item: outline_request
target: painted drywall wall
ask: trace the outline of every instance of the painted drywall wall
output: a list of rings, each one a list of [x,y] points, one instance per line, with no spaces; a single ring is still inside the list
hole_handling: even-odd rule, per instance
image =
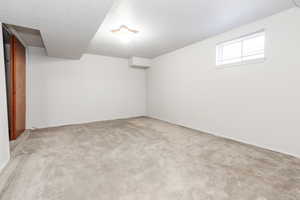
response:
[[[79,60],[69,60],[47,57],[43,49],[39,48],[29,48],[27,56],[28,60],[27,66],[27,128],[37,128],[104,120],[140,116],[144,116],[146,107],[146,71],[142,69],[136,69],[128,66],[128,60],[124,59],[86,54]]]
[[[2,25],[0,22],[0,172],[5,166],[8,162],[10,157],[9,150],[9,145],[8,126],[7,105],[6,91],[5,70],[4,62],[3,41],[2,29]]]
[[[300,103],[300,20],[300,9],[295,8],[242,27],[159,57],[153,60],[153,65],[148,71],[148,112],[149,116],[192,128],[238,140],[270,149],[300,156]],[[265,62],[257,64],[239,66],[220,69],[215,67],[215,48],[217,43],[257,31],[265,28],[267,36],[266,46],[267,58]]]

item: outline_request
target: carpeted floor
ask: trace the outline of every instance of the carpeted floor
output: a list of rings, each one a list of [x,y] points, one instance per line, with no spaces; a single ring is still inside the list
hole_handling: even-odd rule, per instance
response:
[[[135,118],[131,119],[108,121],[36,130],[26,134],[13,146],[12,159],[0,177],[0,200],[7,200],[300,200],[300,159],[196,131],[149,118]]]

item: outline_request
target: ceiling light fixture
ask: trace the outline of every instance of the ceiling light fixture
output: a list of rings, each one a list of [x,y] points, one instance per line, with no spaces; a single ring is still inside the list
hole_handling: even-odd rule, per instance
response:
[[[132,29],[131,29],[124,25],[122,25],[117,29],[111,30],[111,32],[118,36],[121,41],[125,43],[128,43],[132,41],[134,35],[138,33],[139,33],[139,31]]]

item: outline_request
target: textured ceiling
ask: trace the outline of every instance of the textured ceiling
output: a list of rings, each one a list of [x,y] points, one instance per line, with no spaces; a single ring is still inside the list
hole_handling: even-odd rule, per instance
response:
[[[292,7],[294,7],[293,0],[198,0],[120,0],[110,11],[92,41],[87,51],[90,53],[122,57],[138,56],[143,57],[152,58],[214,35],[227,31],[231,29],[271,15]],[[123,24],[128,25],[130,28],[139,30],[140,32],[131,43],[127,44],[122,43],[110,30],[117,28]]]

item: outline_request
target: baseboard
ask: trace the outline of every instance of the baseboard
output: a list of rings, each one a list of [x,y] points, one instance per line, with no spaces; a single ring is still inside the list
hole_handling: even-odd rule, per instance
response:
[[[10,159],[9,157],[4,163],[0,165],[0,175],[4,169],[7,165]]]
[[[148,117],[144,114],[140,114],[142,115],[137,115],[122,117],[115,117],[103,119],[86,121],[76,122],[66,122],[53,124],[49,125],[39,126],[31,126],[25,128],[30,131],[31,130],[39,129],[52,128],[68,126],[78,125],[83,124],[99,122],[109,121],[118,120],[135,119],[133,118]]]
[[[256,144],[240,139],[227,136],[223,134],[215,133],[210,133],[210,131],[205,130],[201,130],[197,128],[189,126],[185,124],[177,122],[173,122],[172,120],[160,119],[159,117],[153,116],[147,116],[147,117],[158,120],[162,121],[175,125],[190,129],[202,132],[208,134],[232,140],[245,144],[261,148],[267,150],[272,151],[274,152],[283,154],[297,158],[300,158],[300,155],[298,155],[288,152],[285,151],[280,149],[276,149],[269,147],[268,147],[261,145]]]

